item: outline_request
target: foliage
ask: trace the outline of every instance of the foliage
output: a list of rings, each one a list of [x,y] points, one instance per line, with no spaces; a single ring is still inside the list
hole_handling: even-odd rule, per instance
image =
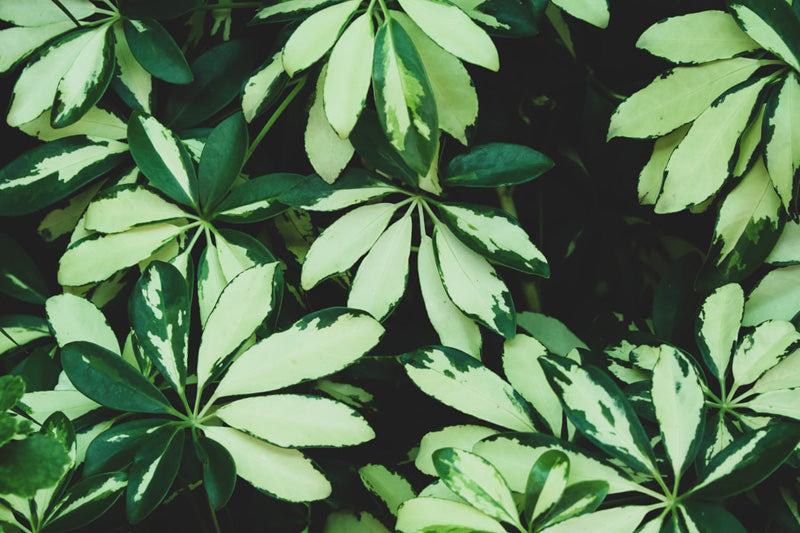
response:
[[[656,4],[629,0],[170,0],[5,0],[0,3],[0,90],[9,97],[0,178],[0,526],[8,531],[234,530],[246,523],[269,524],[269,530],[365,533],[436,531],[604,532],[799,531],[800,270],[800,2],[789,0],[667,0]]]

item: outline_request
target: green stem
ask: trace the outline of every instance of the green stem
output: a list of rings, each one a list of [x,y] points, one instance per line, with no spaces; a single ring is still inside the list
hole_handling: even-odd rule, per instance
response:
[[[248,149],[245,157],[244,164],[248,161],[258,146],[280,116],[297,95],[303,87],[305,85],[307,77],[300,78],[292,90],[284,99],[261,130],[258,135]]]
[[[68,18],[78,27],[83,27],[80,23],[68,9],[64,6],[60,0],[51,0],[61,11],[65,13]]]
[[[207,495],[208,505],[214,528],[215,533],[221,533],[221,529],[218,520],[215,510],[210,500]]]
[[[388,19],[390,15],[389,14],[389,10],[385,2],[385,0],[378,0],[380,7],[385,19]]]

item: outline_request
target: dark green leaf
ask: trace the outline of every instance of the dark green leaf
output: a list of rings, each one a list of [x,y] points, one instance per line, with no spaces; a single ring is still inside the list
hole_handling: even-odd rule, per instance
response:
[[[21,377],[15,376],[0,376],[0,413],[4,412],[10,409],[21,399],[25,392],[25,384]]]
[[[0,292],[23,301],[38,304],[44,304],[49,291],[38,267],[32,258],[12,239],[4,233],[0,233],[0,250],[3,250],[3,258],[0,262]]]
[[[550,519],[547,523],[552,524],[583,514],[594,512],[598,508],[605,498],[609,489],[609,482],[602,480],[593,480],[578,482],[566,487],[559,501],[550,514]]]
[[[210,503],[214,509],[219,509],[225,505],[232,495],[236,481],[236,468],[232,457],[225,447],[213,440],[200,436],[196,443],[197,454],[203,466],[203,482]]]
[[[210,49],[198,57],[190,66],[195,78],[190,84],[173,88],[166,102],[165,115],[166,122],[176,129],[184,129],[195,125],[212,116],[232,101],[239,93],[244,83],[248,78],[254,65],[253,54],[254,48],[241,41],[230,41]]]
[[[229,117],[216,126],[207,137],[200,160],[198,170],[200,197],[200,202],[203,212],[207,214],[213,212],[218,203],[224,198],[241,171],[248,145],[248,136],[247,125],[243,115],[239,112]]]
[[[555,507],[561,496],[561,491],[554,492],[553,488],[565,488],[569,473],[569,460],[565,453],[558,450],[548,450],[539,457],[529,472],[525,493],[524,513],[528,524],[536,521],[540,521],[550,515],[551,510]],[[548,484],[548,491],[543,491]]]
[[[149,440],[162,438],[164,434],[171,433],[174,429],[162,419],[139,419],[114,426],[97,436],[90,444],[87,449],[85,458],[84,475],[89,475],[125,470],[133,462],[135,453],[146,445]]]
[[[762,46],[777,55],[796,69],[800,68],[800,20],[786,0],[727,0],[728,7],[743,30]]]
[[[54,343],[49,342],[41,346],[35,348],[11,370],[10,374],[21,377],[25,383],[26,392],[40,391],[45,390],[52,390],[57,384],[59,375],[61,371],[60,363],[53,358],[51,354],[56,347]]]
[[[94,521],[104,514],[119,498],[127,483],[127,476],[121,472],[112,472],[84,478],[69,488],[61,499],[61,503],[46,524],[46,532],[52,533],[76,530]]]
[[[216,209],[215,219],[233,223],[248,223],[262,221],[277,215],[286,210],[288,206],[281,202],[279,196],[303,178],[299,174],[277,173],[257,177],[249,180],[233,189],[220,205]]]
[[[88,342],[72,342],[63,347],[61,351],[61,359],[63,368],[70,380],[78,390],[94,401],[111,408],[126,411],[150,413],[170,413],[172,409],[168,401],[161,392],[157,389],[136,369],[117,355],[106,349]]]
[[[53,204],[104,174],[121,163],[126,159],[127,146],[116,141],[96,138],[90,139],[83,136],[71,136],[46,143],[36,147],[21,155],[0,170],[0,212],[5,216],[14,216],[28,214]]]
[[[688,522],[690,521],[694,527],[691,531],[696,531],[699,533],[747,533],[745,529],[735,516],[719,505],[703,503],[689,500],[682,503],[683,519]]]
[[[167,19],[178,17],[202,5],[204,0],[119,0],[119,7],[121,14],[134,18],[144,18]]]
[[[453,158],[449,164],[442,180],[443,185],[470,187],[484,187],[491,188],[507,185],[513,185],[527,182],[539,176],[552,168],[554,164],[552,160],[543,154],[526,146],[503,143],[492,143],[474,147],[469,153]]]
[[[154,260],[143,273],[133,290],[130,302],[130,311],[132,326],[143,353],[150,359],[165,379],[179,394],[183,394],[187,374],[188,342],[190,323],[189,315],[190,311],[188,289],[185,280],[176,267],[164,262]]]
[[[122,22],[126,40],[135,59],[149,72],[154,76],[170,83],[181,84],[191,83],[193,77],[192,72],[182,52],[172,37],[161,24],[154,20],[145,18],[137,20],[132,20],[125,18]]]
[[[5,494],[9,493],[24,497],[32,497],[37,490],[51,486],[61,478],[69,461],[67,451],[61,443],[48,436],[40,434],[34,434],[20,440],[13,440],[0,448],[0,493]]]
[[[362,169],[352,169],[346,171],[331,185],[315,174],[304,177],[298,176],[292,187],[283,192],[279,198],[281,202],[292,207],[315,211],[323,211],[336,210],[364,201],[381,197],[392,191],[379,190],[375,195],[369,189],[387,189],[387,184],[377,179]],[[345,199],[340,201],[339,196]]]
[[[538,34],[545,8],[549,2],[544,0],[486,0],[475,5],[470,5],[469,10],[460,2],[454,2],[459,6],[489,33],[506,37],[522,37]]]
[[[184,430],[177,429],[170,433],[162,434],[160,438],[149,440],[147,444],[137,452],[132,466],[129,473],[129,478],[126,496],[126,508],[128,521],[133,524],[139,523],[151,513],[159,505],[170,489],[177,475],[181,461],[184,439]]]
[[[350,142],[361,157],[368,168],[394,179],[398,180],[412,186],[416,186],[419,178],[417,173],[408,166],[399,153],[389,142],[379,120],[376,112],[369,109],[364,109],[349,137]]]

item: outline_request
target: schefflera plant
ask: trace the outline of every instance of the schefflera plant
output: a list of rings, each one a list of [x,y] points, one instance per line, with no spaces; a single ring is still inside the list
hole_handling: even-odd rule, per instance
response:
[[[64,346],[61,357],[64,370],[77,389],[100,404],[136,417],[115,426],[98,436],[87,449],[85,472],[93,473],[128,469],[127,515],[130,522],[139,522],[161,503],[175,479],[185,449],[193,449],[203,468],[203,483],[213,508],[224,506],[233,491],[237,474],[260,490],[289,501],[310,501],[326,498],[332,490],[329,481],[297,447],[352,446],[374,438],[374,431],[356,411],[341,402],[305,394],[277,391],[339,371],[373,348],[384,331],[379,323],[362,311],[334,307],[306,315],[287,329],[255,342],[254,332],[276,309],[275,279],[277,263],[255,266],[243,271],[224,288],[203,327],[197,356],[189,359],[190,299],[185,278],[171,264],[155,261],[146,269],[131,295],[130,311],[140,368],[99,346],[81,341]]]
[[[301,275],[301,287],[307,291],[326,278],[346,271],[363,256],[350,289],[347,305],[366,310],[379,320],[387,319],[405,293],[415,217],[420,237],[417,249],[417,267],[424,304],[430,321],[443,343],[479,357],[481,344],[479,324],[505,337],[513,337],[516,327],[516,314],[510,292],[491,263],[542,277],[549,277],[549,267],[545,258],[516,219],[500,208],[449,201],[423,189],[424,178],[402,163],[388,144],[382,151],[380,141],[375,139],[360,146],[386,175],[403,182],[403,187],[363,170],[350,170],[331,186],[313,174],[278,197],[282,203],[310,211],[331,211],[357,206],[327,227],[312,244],[304,259]],[[550,169],[553,163],[546,156],[526,146],[496,143],[476,147],[451,161],[441,182],[446,187],[492,188],[526,183]],[[435,168],[427,182],[428,189],[441,190]],[[376,201],[390,195],[401,196],[397,201]]]

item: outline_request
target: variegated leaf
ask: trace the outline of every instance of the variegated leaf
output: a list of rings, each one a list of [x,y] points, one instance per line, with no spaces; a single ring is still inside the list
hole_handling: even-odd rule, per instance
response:
[[[660,196],[664,181],[667,164],[674,151],[686,135],[689,130],[690,125],[684,125],[672,132],[655,140],[652,153],[650,158],[639,174],[638,185],[637,189],[639,202],[643,205],[654,205]]]
[[[54,141],[37,147],[21,155],[0,170],[0,211],[9,216],[27,214],[51,204],[65,197],[115,167],[124,159],[128,148],[125,144],[107,139],[74,136]]]
[[[374,40],[371,15],[365,13],[352,21],[333,47],[328,64],[328,72],[324,82],[323,100],[326,117],[332,127],[342,139],[349,136],[364,105],[371,80]]]
[[[580,19],[600,28],[606,28],[609,22],[610,16],[608,0],[553,0],[553,4],[557,6],[576,18]]]
[[[428,76],[436,105],[439,128],[451,135],[464,145],[468,145],[467,130],[476,123],[478,115],[478,97],[469,74],[459,59],[445,51],[429,37],[404,13],[392,13],[396,21],[406,30],[418,53]]]
[[[38,339],[51,336],[51,332],[47,322],[40,317],[24,315],[0,315],[0,355],[18,347]]]
[[[564,490],[559,501],[550,514],[551,516],[547,520],[547,524],[553,524],[581,515],[595,511],[603,502],[608,493],[609,485],[605,480],[597,480],[595,481],[586,481],[570,485]]]
[[[341,510],[329,514],[326,519],[323,533],[391,533],[381,522],[370,513],[366,511],[362,511],[358,512],[346,510]]]
[[[186,147],[174,134],[153,117],[133,113],[128,124],[128,136],[132,156],[141,170],[154,185],[176,201],[196,208],[198,204],[198,185],[194,165]]]
[[[51,390],[47,391],[35,391],[26,393],[20,401],[19,407],[29,416],[38,423],[42,423],[55,412],[61,412],[73,420],[101,407],[100,404],[90,399],[82,393],[76,390]]]
[[[87,229],[104,233],[119,233],[141,225],[156,222],[162,222],[185,217],[187,213],[176,204],[166,201],[156,193],[144,186],[138,185],[122,185],[103,190],[89,205],[86,211],[84,224]]]
[[[335,2],[337,0],[286,0],[263,8],[257,12],[252,22],[272,22],[297,19],[308,13],[322,8]]]
[[[310,460],[297,450],[278,447],[231,428],[223,427],[204,427],[203,431],[207,437],[221,444],[232,456],[236,465],[237,474],[258,489],[285,500],[293,502],[321,500],[329,496],[331,492],[331,485],[321,472],[316,468]]]
[[[513,525],[522,530],[516,506],[509,488],[502,476],[490,463],[480,456],[470,452],[453,448],[443,448],[433,453],[433,462],[439,476],[449,489],[475,508],[493,518]]]
[[[0,19],[4,20],[18,26],[40,26],[58,22],[69,21],[68,17],[61,8],[50,0],[28,0],[24,3],[16,2],[3,2],[0,8]],[[61,4],[78,20],[84,19],[96,13],[96,6],[89,0],[61,0]]]
[[[324,109],[324,93],[329,65],[325,65],[320,73],[312,104],[309,109],[308,121],[306,125],[304,140],[305,149],[314,170],[328,183],[333,183],[350,161],[354,153],[354,148],[348,139],[340,137],[330,123]],[[339,75],[348,77],[351,73],[349,69]]]
[[[688,358],[675,348],[662,344],[659,358],[653,370],[651,393],[652,401],[661,434],[663,444],[671,465],[674,478],[679,479],[694,459],[700,446],[705,418],[704,395],[697,372]]]
[[[397,531],[403,533],[415,533],[421,531],[473,531],[487,533],[505,533],[506,529],[497,521],[469,505],[463,503],[436,498],[426,497],[419,497],[404,502],[398,510]]]
[[[514,338],[504,341],[502,359],[504,373],[511,384],[534,408],[542,417],[548,425],[551,433],[556,436],[561,436],[564,415],[558,398],[551,388],[539,363],[539,358],[548,354],[545,347],[536,339],[523,334],[517,334]]]
[[[213,243],[209,242],[200,257],[197,270],[197,283],[198,305],[201,323],[204,327],[220,295],[228,282],[221,266],[218,252],[216,247]]]
[[[289,394],[276,394],[240,399],[225,405],[216,411],[215,415],[231,426],[239,430],[281,447],[289,448],[304,447],[339,447],[356,445],[373,439],[376,435],[365,419],[350,407],[343,403],[321,397]]]
[[[340,31],[362,0],[347,0],[324,8],[309,16],[296,28],[284,46],[282,58],[284,68],[288,75],[292,77],[298,72],[308,68],[323,56],[334,44],[339,36]]]
[[[423,392],[452,407],[472,416],[515,431],[531,431],[535,430],[527,404],[511,386],[474,358],[456,349],[440,346],[430,346],[404,354],[401,358],[405,369],[410,378]]]
[[[788,350],[800,341],[800,334],[790,322],[779,320],[770,320],[759,325],[750,333],[744,337],[737,347],[733,357],[732,368],[735,386],[740,386],[749,384],[756,380],[767,370],[775,365],[786,355]]]
[[[800,70],[800,39],[798,35],[800,31],[800,23],[790,4],[785,0],[728,0],[728,6],[742,29],[764,48],[774,53],[789,64],[796,70]]]
[[[671,156],[665,170],[666,174],[662,192],[654,208],[657,213],[672,213],[699,204],[706,200],[718,190],[729,176],[734,152],[739,139],[749,123],[756,101],[769,78],[762,78],[743,86],[735,88],[718,99],[696,119],[686,135]]]
[[[452,3],[439,0],[400,0],[399,3],[402,8],[427,35],[446,51],[467,62],[482,66],[490,70],[495,71],[499,69],[499,59],[497,51],[489,35],[466,15],[462,10]]]
[[[497,431],[488,427],[473,425],[446,426],[440,430],[427,433],[422,437],[417,454],[414,461],[415,466],[422,472],[432,476],[437,474],[433,464],[432,455],[437,449],[450,447],[471,450],[477,442],[489,436],[497,433]]]
[[[179,84],[187,84],[193,80],[193,74],[180,48],[164,27],[157,20],[146,18],[138,18],[134,19],[124,18],[122,24],[126,41],[132,54],[140,65],[148,72],[154,76],[170,83]]]
[[[117,114],[97,107],[92,107],[78,120],[71,125],[61,128],[54,128],[50,121],[51,109],[47,110],[35,120],[19,126],[21,130],[46,142],[76,135],[84,135],[94,138],[117,140],[124,140],[127,135],[127,126]]]
[[[126,103],[138,112],[151,113],[154,95],[153,79],[150,73],[142,67],[133,55],[125,37],[121,23],[113,26],[115,39],[114,50],[116,61],[116,75],[112,82],[112,86]]]
[[[133,524],[140,522],[150,514],[161,502],[166,495],[177,475],[183,451],[184,437],[184,430],[176,428],[172,431],[164,434],[163,438],[151,439],[137,453],[134,462],[129,471],[126,495],[126,512],[128,521]]]
[[[258,265],[244,271],[226,285],[204,323],[203,333],[198,354],[197,369],[198,387],[202,388],[207,381],[218,375],[225,367],[231,354],[254,333],[257,328],[273,312],[275,301],[274,288],[277,263],[272,263],[265,265]],[[214,254],[214,251],[207,250],[206,254]]]
[[[757,393],[776,391],[784,389],[793,389],[800,386],[800,349],[795,349],[793,352],[786,356],[777,364],[766,371],[754,384],[750,392]]]
[[[148,257],[184,231],[184,227],[168,224],[153,224],[121,233],[104,236],[94,235],[73,243],[62,256],[59,262],[58,280],[61,285],[79,286],[104,280],[119,270],[129,267]]]
[[[289,173],[276,173],[256,177],[246,181],[234,187],[216,208],[214,218],[223,222],[240,223],[257,222],[271,218],[285,211],[288,207],[279,201],[279,196],[303,179],[301,175]]]
[[[744,58],[735,58],[688,67],[677,67],[656,79],[647,86],[630,97],[617,108],[611,119],[608,135],[609,139],[620,136],[624,137],[645,138],[664,135],[697,118],[725,91],[750,77],[757,69],[772,62],[768,60],[760,60]]]
[[[569,359],[557,356],[546,356],[538,358],[551,385],[561,399],[565,412],[578,430],[590,440],[613,456],[637,471],[644,473],[652,473],[658,471],[649,441],[631,406],[620,389],[598,368],[591,366],[584,367]]]
[[[509,290],[488,262],[480,255],[464,244],[445,225],[437,224],[434,230],[434,246],[436,259],[443,285],[454,304],[467,315],[475,319],[497,333],[507,338],[513,337],[516,328],[514,307]]]
[[[283,68],[282,57],[282,51],[274,55],[248,79],[244,87],[242,98],[242,110],[247,121],[252,122],[255,117],[266,111],[276,99],[287,81],[287,77]],[[283,2],[275,5],[281,5],[287,2]]]
[[[747,401],[739,404],[742,406],[752,410],[758,413],[776,415],[794,419],[796,420],[800,419],[800,410],[797,409],[800,404],[800,388],[793,389],[775,390],[762,393]]]
[[[527,273],[545,277],[549,277],[549,267],[544,256],[532,242],[518,221],[500,209],[476,205],[440,203],[438,207],[442,219],[459,239],[480,254],[494,262]]]
[[[28,27],[11,27],[0,31],[0,73],[10,70],[41,46],[51,39],[75,27],[71,21],[64,20],[47,24]]]
[[[381,26],[376,35],[372,77],[374,97],[380,123],[390,143],[406,163],[419,174],[426,175],[434,158],[438,140],[438,120],[435,98],[422,61],[408,34],[396,20],[390,17]]]
[[[795,73],[789,73],[785,78],[779,90],[774,91],[766,106],[764,118],[764,131],[763,135],[765,160],[769,175],[784,207],[789,211],[792,200],[800,182],[800,120],[800,81]]]
[[[752,326],[770,319],[792,320],[800,311],[800,265],[795,265],[773,270],[764,277],[749,294],[745,306],[745,312],[742,325]]]
[[[405,292],[408,277],[412,230],[412,219],[410,215],[406,215],[393,224],[380,236],[362,261],[355,276],[347,301],[347,306],[367,311],[380,321],[384,320],[394,309]]]
[[[478,325],[465,315],[461,311],[451,300],[444,287],[437,267],[433,249],[433,241],[426,235],[422,235],[418,251],[417,263],[419,283],[427,315],[439,338],[442,345],[454,347],[480,360],[480,355],[482,339]]]
[[[251,393],[267,392],[305,381],[325,376],[346,367],[370,350],[380,339],[383,333],[383,327],[370,316],[362,311],[339,308],[330,308],[305,316],[287,330],[271,335],[244,352],[231,366],[222,379],[215,393],[217,397]]]
[[[377,179],[362,169],[350,169],[345,172],[332,184],[327,183],[314,174],[304,178],[299,177],[295,186],[283,192],[279,198],[281,202],[296,208],[311,211],[333,211],[382,197],[388,194],[400,191],[395,186]]]
[[[127,474],[120,472],[113,472],[88,477],[69,487],[66,492],[61,498],[58,507],[49,515],[46,526],[55,530],[72,530],[79,529],[103,514],[115,503],[127,485]]]
[[[756,161],[761,157],[761,145],[763,129],[763,122],[765,106],[762,104],[757,112],[755,117],[742,135],[737,148],[737,156],[736,163],[732,171],[733,178],[740,178],[746,173],[751,170]]]
[[[104,24],[87,32],[90,36],[84,43],[74,60],[57,84],[51,119],[52,125],[57,128],[67,126],[75,122],[102,97],[114,73],[115,61],[113,49],[113,33],[109,24]]]
[[[359,475],[366,488],[381,499],[392,514],[396,516],[398,508],[402,503],[415,497],[416,493],[410,483],[400,475],[390,471],[382,465],[376,464],[368,464],[358,470]]]
[[[744,305],[744,295],[740,286],[736,284],[729,284],[719,288],[707,298],[703,304],[697,321],[696,336],[697,344],[706,363],[718,380],[724,381],[730,361],[731,355],[741,324]]]
[[[314,242],[306,255],[301,274],[301,284],[304,290],[309,290],[326,277],[346,270],[372,247],[388,224],[398,205],[387,203],[378,203],[359,207],[348,213],[326,228]]]
[[[647,513],[651,511],[652,507],[648,505],[628,505],[630,506],[615,507],[578,516],[564,521],[543,529],[541,533],[572,533],[578,531],[590,531],[594,533],[633,533],[639,531],[638,527]]]
[[[589,347],[560,320],[540,313],[526,311],[518,314],[518,325],[543,345],[552,353],[570,358],[577,347],[589,351]]]
[[[776,243],[765,262],[774,265],[781,265],[779,266],[800,264],[800,223],[789,221],[784,227]]]
[[[721,59],[728,59],[761,48],[759,44],[751,39],[737,24],[734,18],[727,12],[715,10],[708,10],[669,18],[658,22],[649,28],[640,37],[635,46],[675,63],[701,63]]]
[[[62,347],[71,342],[78,341],[86,341],[103,347],[112,352],[119,354],[120,350],[118,341],[113,331],[108,324],[102,312],[89,301],[83,298],[70,294],[61,294],[48,299],[45,306],[48,320],[59,346]]]
[[[566,486],[569,475],[569,459],[563,452],[556,450],[551,450],[542,454],[534,464],[530,471],[526,487],[524,508],[526,516],[526,523],[531,524],[546,518],[553,510],[560,500]]]

